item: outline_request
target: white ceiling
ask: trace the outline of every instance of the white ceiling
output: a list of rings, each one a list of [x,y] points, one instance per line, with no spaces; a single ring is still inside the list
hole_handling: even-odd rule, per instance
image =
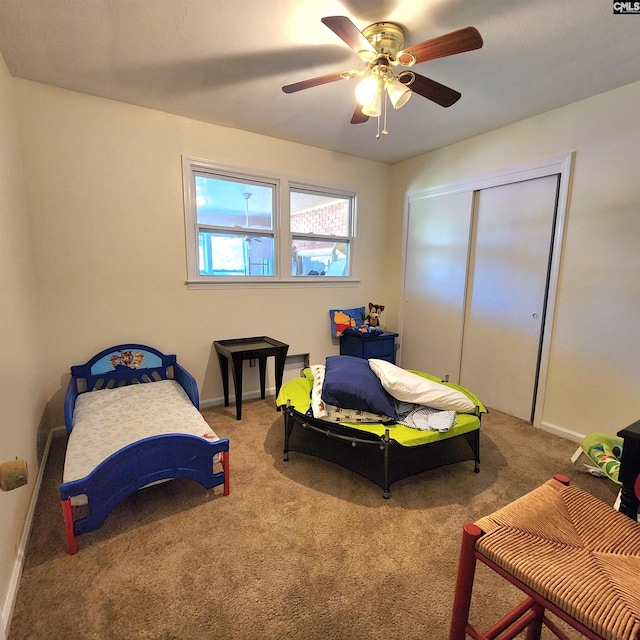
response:
[[[73,90],[388,163],[394,163],[495,128],[640,80],[640,15],[613,15],[611,0],[0,0],[0,49],[11,75]],[[377,119],[351,126],[355,81],[343,80],[288,95],[281,91],[283,85],[338,71],[363,68],[360,60],[346,44],[321,23],[322,16],[347,15],[361,30],[373,21],[398,21],[407,31],[407,46],[469,25],[477,28],[485,41],[482,49],[424,63],[413,69],[462,93],[461,101],[446,109],[415,94],[403,109],[388,113],[388,135],[376,140]]]

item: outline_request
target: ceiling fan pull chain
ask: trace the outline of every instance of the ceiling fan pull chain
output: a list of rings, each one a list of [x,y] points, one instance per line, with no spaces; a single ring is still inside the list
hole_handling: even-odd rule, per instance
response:
[[[387,125],[387,96],[386,91],[383,95],[383,128],[382,132],[383,136],[388,134]]]
[[[387,121],[387,97],[385,92],[382,96],[382,114],[377,117],[377,132],[376,139],[380,139],[381,134],[386,136],[388,133],[386,125]],[[383,120],[383,127],[381,132],[380,125],[381,117]]]

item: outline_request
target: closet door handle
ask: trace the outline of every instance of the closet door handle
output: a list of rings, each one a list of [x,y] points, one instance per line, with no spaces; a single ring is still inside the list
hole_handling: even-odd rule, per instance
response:
[[[539,318],[539,314],[534,312],[532,315],[532,318],[536,319]]]

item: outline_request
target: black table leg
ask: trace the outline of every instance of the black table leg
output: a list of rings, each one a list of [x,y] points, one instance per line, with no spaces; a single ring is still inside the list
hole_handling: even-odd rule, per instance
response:
[[[220,353],[218,353],[218,358],[222,376],[223,389],[224,397],[224,406],[229,406],[229,396],[228,361],[227,357]]]
[[[259,360],[260,387],[261,391],[261,399],[265,400],[266,386],[266,365],[267,357],[260,357]]]
[[[235,396],[236,412],[237,420],[241,420],[242,404],[242,395],[243,373],[243,359],[241,353],[239,357],[233,357],[233,372]]]
[[[277,399],[277,397],[281,388],[282,384],[287,352],[288,348],[286,349],[281,349],[275,356],[275,395]]]

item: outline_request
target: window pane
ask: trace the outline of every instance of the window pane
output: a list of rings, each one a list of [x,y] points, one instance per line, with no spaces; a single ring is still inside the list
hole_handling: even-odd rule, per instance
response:
[[[349,252],[349,243],[345,242],[338,243],[294,238],[293,243],[292,276],[348,276]]]
[[[229,234],[201,231],[199,235],[199,275],[230,276],[273,276],[274,254],[274,238],[270,236]]]
[[[351,205],[352,198],[328,195],[322,195],[300,191],[291,190],[290,194],[291,226],[291,233],[308,233],[324,235],[350,236]]]
[[[195,174],[196,200],[197,223],[214,226],[241,227],[255,229],[266,229],[271,230],[273,226],[273,216],[274,186],[255,182],[245,182],[219,177],[212,177],[207,175]]]

